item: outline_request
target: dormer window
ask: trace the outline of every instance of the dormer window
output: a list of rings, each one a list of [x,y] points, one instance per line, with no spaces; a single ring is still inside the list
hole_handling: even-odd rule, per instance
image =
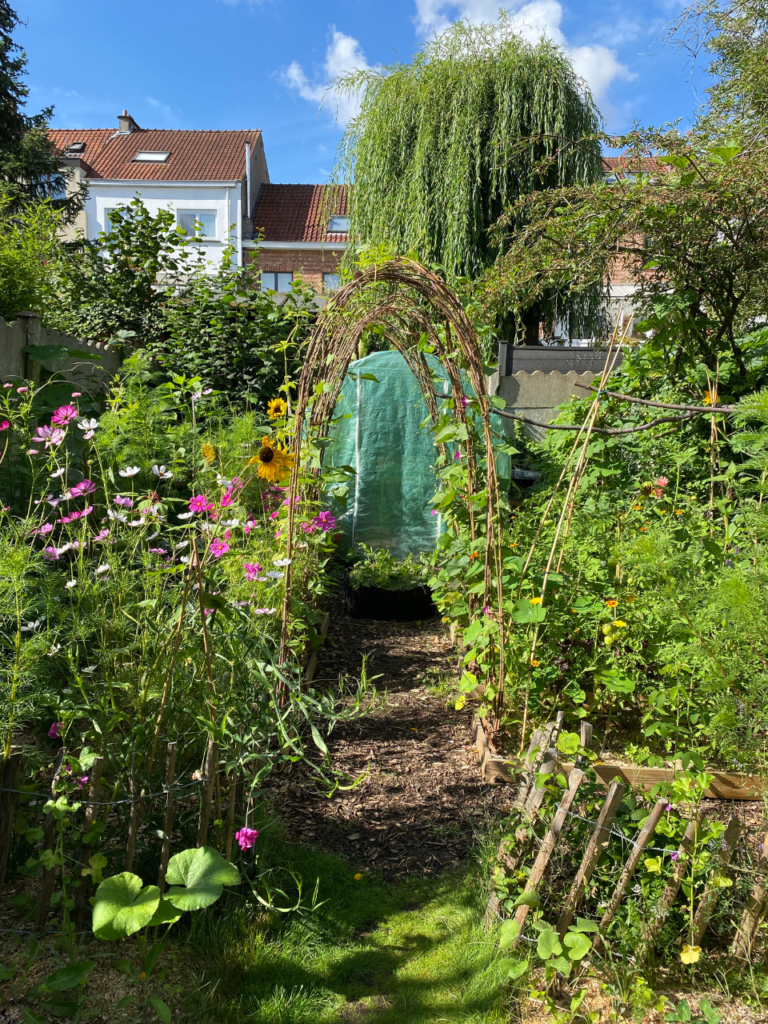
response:
[[[67,145],[65,149],[65,156],[72,156],[81,154],[84,152],[86,144],[80,140]]]
[[[170,155],[170,152],[156,151],[139,151],[133,158],[133,162],[163,163],[167,161]]]
[[[350,218],[346,216],[335,215],[330,218],[328,233],[348,233],[349,229]]]

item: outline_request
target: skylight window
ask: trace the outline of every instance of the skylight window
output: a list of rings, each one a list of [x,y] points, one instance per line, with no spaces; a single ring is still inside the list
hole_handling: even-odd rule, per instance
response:
[[[348,233],[349,229],[350,218],[347,216],[337,216],[331,216],[328,229],[328,233]]]
[[[163,163],[167,161],[170,155],[170,152],[156,151],[138,151],[134,158],[134,162]]]
[[[78,154],[83,152],[85,148],[86,143],[81,141],[77,141],[67,145],[65,152],[67,154]]]

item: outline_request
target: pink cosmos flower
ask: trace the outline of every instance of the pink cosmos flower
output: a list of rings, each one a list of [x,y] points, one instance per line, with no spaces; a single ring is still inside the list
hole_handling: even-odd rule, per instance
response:
[[[51,546],[44,549],[42,553],[44,559],[50,561],[54,561],[59,559],[59,551],[55,546]]]
[[[18,394],[22,394],[27,393],[29,389],[28,387],[24,386],[25,387],[21,387],[17,388],[17,392]]]
[[[243,852],[252,848],[257,838],[258,834],[257,830],[245,827],[235,834],[235,838]]]
[[[72,394],[71,392],[71,397],[74,398],[81,397],[82,392],[73,392]]]
[[[230,550],[230,546],[219,538],[215,538],[211,541],[210,550],[214,558],[218,558]]]
[[[110,533],[110,529],[102,529],[93,539],[98,542],[104,540],[108,537]]]
[[[274,539],[277,539],[281,537],[282,533],[282,531],[276,531],[274,535]]]
[[[256,526],[256,522],[253,520],[248,520],[245,524],[243,529],[246,535],[250,533]]]
[[[120,496],[118,495],[113,499],[114,503],[120,506],[128,508],[132,508],[134,504],[133,498]]]
[[[69,493],[69,498],[74,498],[95,492],[96,486],[94,482],[86,479],[70,488]]]
[[[325,533],[326,533],[332,530],[336,527],[337,519],[328,511],[322,511],[313,518],[312,522]]]
[[[230,487],[224,494],[221,499],[220,504],[220,508],[225,508],[231,506],[233,503],[232,491]]]
[[[3,431],[10,428],[10,422],[7,420],[3,420],[5,421],[0,422],[0,431]]]
[[[469,400],[466,396],[462,396],[461,401],[461,406],[465,408],[469,406]]]
[[[49,738],[55,739],[59,738],[60,730],[64,727],[64,723],[60,722],[54,722],[50,727],[48,733]]]
[[[80,778],[77,783],[78,789],[82,790],[84,785],[88,783],[90,777],[86,775]]]
[[[46,523],[40,527],[38,533],[43,536],[53,531],[54,528],[52,523]]]
[[[317,527],[313,522],[303,522],[299,524],[299,528],[306,534],[314,533]]]
[[[242,488],[245,483],[236,476],[235,475],[232,479],[232,484],[233,488]]]
[[[256,580],[261,572],[263,571],[261,565],[257,562],[255,563],[246,563],[243,565],[245,578],[251,581]]]
[[[434,509],[432,510],[431,511],[431,515],[434,516],[438,514],[438,511]]]
[[[41,443],[45,442],[45,449],[51,446],[60,444],[63,440],[65,436],[65,431],[53,426],[38,426],[37,433],[32,439],[33,443]]]
[[[212,510],[214,507],[213,503],[209,503],[204,493],[193,497],[189,503],[190,512],[201,513]]]
[[[3,386],[4,389],[8,389],[13,387],[14,386],[10,383],[5,383]]]
[[[52,413],[51,423],[61,426],[67,425],[67,424],[78,417],[78,410],[72,405],[68,404],[60,407]]]
[[[90,514],[93,510],[93,506],[89,506],[81,511],[74,511],[68,515],[63,517],[58,520],[61,523],[66,524],[80,519]]]
[[[279,511],[275,511],[270,514],[270,519],[275,520],[279,515]]]
[[[154,554],[166,555],[167,553],[166,549],[160,548],[149,548],[148,551],[149,553]]]

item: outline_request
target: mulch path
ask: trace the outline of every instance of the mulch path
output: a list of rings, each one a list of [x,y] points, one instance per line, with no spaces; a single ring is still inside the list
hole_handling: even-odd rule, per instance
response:
[[[359,677],[364,654],[370,676],[381,675],[374,684],[383,698],[383,706],[354,722],[340,724],[333,729],[328,744],[334,767],[353,777],[368,772],[357,787],[328,799],[308,770],[298,767],[274,786],[275,807],[292,840],[342,855],[361,871],[376,870],[391,878],[414,874],[430,876],[469,857],[477,827],[509,807],[513,789],[483,782],[472,738],[470,709],[457,713],[444,697],[430,695],[430,685],[440,676],[456,679],[457,659],[445,627],[435,618],[418,624],[354,619],[345,615],[340,601],[331,601],[329,636],[319,655],[314,686],[337,685],[339,676]]]

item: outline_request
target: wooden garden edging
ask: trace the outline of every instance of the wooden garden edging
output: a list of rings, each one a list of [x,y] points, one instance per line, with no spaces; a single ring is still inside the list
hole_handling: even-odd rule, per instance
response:
[[[648,791],[661,782],[672,782],[677,774],[675,769],[660,769],[641,766],[627,766],[605,763],[591,765],[599,780],[607,787],[616,779],[636,789]],[[499,757],[489,749],[481,720],[474,714],[473,719],[474,743],[479,755],[481,767],[487,780],[514,784],[519,781],[523,767],[521,759]],[[712,771],[713,781],[705,793],[707,797],[728,800],[759,800],[768,789],[759,777],[728,772]],[[575,767],[573,763],[559,761],[558,768],[567,774]]]

